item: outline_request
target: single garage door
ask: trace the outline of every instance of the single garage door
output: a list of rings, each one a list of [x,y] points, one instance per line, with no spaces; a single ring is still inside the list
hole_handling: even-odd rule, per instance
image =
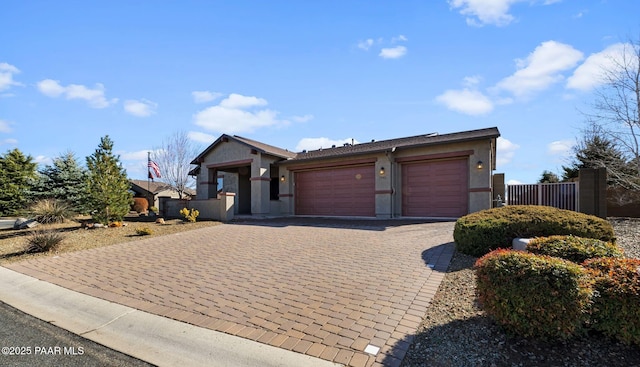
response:
[[[468,208],[468,159],[461,159],[430,161],[426,161],[402,164],[402,211],[404,216],[427,217],[459,217],[467,214]]]
[[[300,171],[295,173],[295,206],[297,215],[355,216],[375,216],[375,169],[373,165],[364,165],[362,166],[355,166],[307,171]]]

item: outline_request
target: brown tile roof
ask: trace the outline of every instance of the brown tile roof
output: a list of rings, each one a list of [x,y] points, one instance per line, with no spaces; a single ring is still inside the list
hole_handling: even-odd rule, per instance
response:
[[[388,151],[394,149],[412,148],[433,145],[462,142],[483,139],[490,139],[499,137],[500,133],[496,127],[489,128],[446,134],[430,134],[365,143],[328,148],[298,153],[296,157],[285,162],[280,163],[298,162],[302,161],[363,154]]]

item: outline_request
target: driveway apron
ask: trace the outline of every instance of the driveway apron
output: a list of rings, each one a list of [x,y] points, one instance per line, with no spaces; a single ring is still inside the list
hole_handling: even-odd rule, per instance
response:
[[[350,366],[391,366],[400,364],[445,273],[454,250],[452,239],[453,222],[409,223],[386,221],[317,221],[292,219],[276,221],[252,221],[245,223],[225,224],[159,237],[5,265],[9,269],[79,292],[165,317]]]

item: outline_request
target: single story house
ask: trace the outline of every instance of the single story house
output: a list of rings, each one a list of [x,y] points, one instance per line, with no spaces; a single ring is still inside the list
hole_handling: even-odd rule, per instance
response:
[[[134,193],[134,197],[142,197],[147,198],[150,207],[154,206],[159,209],[160,202],[160,198],[172,198],[176,199],[179,198],[179,193],[169,185],[162,182],[151,182],[144,180],[130,180],[131,185],[131,189]],[[188,199],[197,194],[193,189],[188,189],[185,193],[187,199]]]
[[[197,178],[196,201],[218,198],[221,192],[235,194],[232,213],[275,216],[303,215],[308,216],[351,216],[384,218],[407,217],[435,217],[454,218],[492,207],[492,174],[496,164],[496,141],[500,134],[496,127],[445,134],[436,133],[379,141],[330,147],[297,153],[238,136],[222,135],[194,159],[191,163],[197,166],[190,172]]]

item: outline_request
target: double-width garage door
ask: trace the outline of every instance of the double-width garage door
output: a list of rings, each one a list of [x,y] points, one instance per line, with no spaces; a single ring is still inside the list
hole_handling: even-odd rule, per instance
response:
[[[468,159],[459,159],[414,162],[402,164],[402,215],[412,217],[458,217],[468,214]]]
[[[297,215],[355,216],[375,216],[375,170],[374,165],[364,165],[295,172],[295,211]]]

